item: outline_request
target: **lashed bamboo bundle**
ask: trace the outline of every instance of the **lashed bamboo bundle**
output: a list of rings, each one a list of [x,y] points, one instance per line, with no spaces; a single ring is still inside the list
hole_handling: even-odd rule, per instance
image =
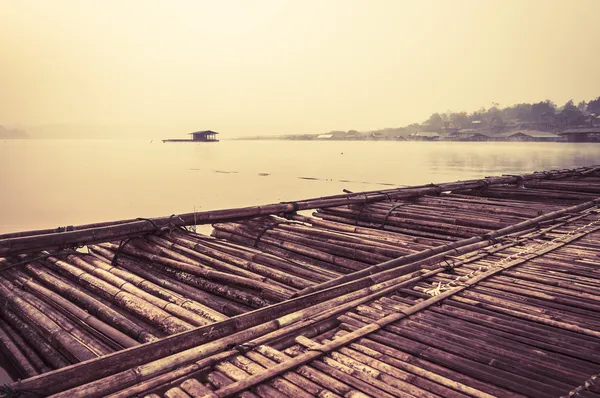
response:
[[[377,229],[360,227],[352,225],[330,221],[326,221],[318,218],[304,216],[299,214],[291,216],[292,219],[314,227],[353,235],[369,241],[382,242],[400,248],[405,248],[409,250],[413,249],[419,251],[445,243],[445,240],[438,240],[419,237]]]
[[[329,271],[329,275],[333,275],[341,273],[346,273],[350,270],[361,269],[367,267],[366,263],[357,260],[353,260],[313,247],[313,243],[300,239],[284,239],[283,234],[277,231],[268,230],[263,234],[260,233],[267,227],[259,227],[238,223],[231,223],[223,224],[219,223],[213,225],[213,236],[218,237],[225,237],[229,240],[233,240],[237,243],[255,247],[266,251],[270,248],[274,248],[280,252],[273,251],[274,254],[285,253],[286,257],[294,261],[302,261],[303,265],[311,264],[315,264],[325,272]]]
[[[570,191],[561,191],[549,189],[542,189],[538,188],[532,189],[522,189],[509,186],[495,186],[487,189],[482,195],[494,198],[507,198],[525,200],[536,200],[543,196],[545,201],[555,204],[567,204],[579,201],[589,200],[597,196],[597,194],[584,192]],[[474,193],[469,190],[461,191],[471,194]]]
[[[209,239],[201,235],[189,233],[184,234],[180,231],[175,230],[174,234],[190,240],[196,243],[221,252],[232,255],[238,258],[260,264],[272,269],[278,269],[288,274],[297,276],[312,281],[324,281],[335,274],[318,269],[313,270],[311,267],[307,267],[302,263],[270,254],[265,251],[261,251],[249,246],[234,245],[226,240],[215,239],[213,238]]]
[[[191,274],[208,281],[238,286],[256,291],[267,300],[281,300],[287,298],[291,294],[290,290],[284,289],[277,285],[264,282],[260,276],[252,275],[252,279],[246,276],[240,276],[216,270],[217,269],[207,267],[200,262],[187,256],[153,243],[149,241],[140,239],[135,239],[130,244],[123,246],[121,252],[161,266]],[[104,243],[99,246],[116,252],[119,248],[118,244]],[[213,259],[212,262],[216,262],[225,263]]]
[[[421,196],[428,194],[435,194],[445,191],[477,189],[493,185],[510,184],[537,179],[553,179],[570,177],[575,174],[590,175],[596,173],[598,167],[588,167],[570,170],[559,170],[543,173],[535,173],[519,176],[488,177],[482,180],[446,183],[419,187],[401,188],[332,196],[293,202],[243,208],[182,214],[174,217],[166,217],[127,222],[100,223],[96,225],[70,227],[68,231],[55,233],[51,230],[31,231],[3,236],[0,242],[0,256],[43,250],[50,250],[72,246],[127,238],[171,227],[198,224],[212,224],[268,215],[285,213],[310,209],[331,207]]]
[[[229,274],[219,273],[219,279],[215,281],[203,277],[197,274],[214,275],[214,271],[207,270],[194,265],[164,258],[162,258],[162,264],[151,260],[131,257],[129,263],[126,267],[132,265],[152,270],[168,276],[176,280],[204,291],[242,305],[246,308],[258,308],[267,306],[270,302],[261,296],[263,284],[254,280],[246,279]],[[99,246],[105,249],[116,252],[119,246],[112,244],[100,244]],[[258,286],[258,289],[249,289],[248,286],[240,287],[234,285],[232,283],[241,281],[243,285],[253,285]],[[119,264],[125,265],[127,258],[121,263],[121,255],[118,259]],[[131,252],[139,253],[143,252],[131,248]],[[232,285],[224,284],[227,280],[231,281]],[[201,302],[209,307],[209,303]],[[165,264],[175,265],[174,268]]]
[[[14,332],[10,326],[0,319],[0,350],[5,358],[8,358],[21,377],[26,378],[39,374],[38,370],[34,364],[26,354],[21,349],[14,340],[14,337],[19,335]],[[34,351],[29,346],[25,345],[30,351]]]
[[[67,315],[101,334],[106,337],[111,341],[115,343],[114,348],[117,349],[139,345],[138,342],[107,323],[99,319],[53,291],[39,284],[22,272],[14,269],[11,273],[14,282],[22,289],[35,295],[40,300],[46,301],[50,304],[54,304],[54,307],[61,310]]]
[[[176,274],[182,276],[181,280],[173,278],[166,274],[158,271],[154,268],[140,263],[122,255],[117,258],[116,262],[119,266],[136,274],[158,285],[163,286],[186,297],[188,297],[205,306],[228,316],[234,316],[251,310],[252,308],[211,293],[211,289],[202,290],[191,285],[183,282],[183,275],[180,273]],[[91,253],[99,257],[112,261],[116,253],[97,246],[90,246]]]
[[[345,219],[347,223],[354,224],[360,221],[375,225],[379,224],[382,229],[387,229],[393,227],[395,231],[406,233],[417,236],[421,235],[439,238],[444,236],[444,239],[461,238],[469,237],[486,233],[491,229],[501,227],[506,225],[499,226],[494,223],[492,227],[484,228],[479,228],[457,225],[454,219],[451,223],[447,223],[442,220],[438,221],[430,221],[406,217],[401,217],[394,215],[402,211],[397,209],[389,215],[387,210],[376,207],[365,206],[358,208],[335,208],[321,209],[314,214],[319,217],[326,215],[334,216],[338,219]],[[391,210],[393,205],[389,205]]]
[[[182,236],[183,235],[195,236],[193,234],[189,234],[181,232]],[[200,239],[196,236],[195,240],[196,239],[197,239],[201,241],[204,239]],[[252,250],[248,250],[249,254],[250,253],[254,252]],[[215,244],[214,240],[212,244]],[[208,240],[210,240],[209,238]],[[222,243],[221,244],[222,246]]]
[[[98,297],[94,297],[90,292],[85,289],[80,289],[76,285],[65,279],[60,277],[41,264],[37,263],[28,263],[23,267],[26,272],[50,290],[68,299],[76,305],[92,314],[102,321],[110,325],[131,337],[141,342],[156,341],[156,336],[149,330],[143,327],[137,322],[132,320],[103,301]]]
[[[363,391],[378,395],[391,393],[395,396],[402,395],[388,377],[381,381],[381,371],[371,366],[378,363],[366,359],[355,351],[344,347],[346,342],[355,340],[357,333],[363,330],[369,334],[368,339],[375,339],[379,347],[392,346],[379,351],[401,353],[404,358],[408,355],[420,355],[426,348],[431,354],[426,359],[461,371],[470,377],[462,377],[463,382],[482,379],[491,384],[502,385],[505,389],[487,385],[478,381],[476,385],[483,390],[473,391],[474,387],[469,385],[450,384],[476,396],[514,396],[516,391],[533,397],[556,396],[572,387],[573,380],[586,378],[591,370],[590,364],[564,356],[552,354],[540,354],[538,350],[532,349],[514,341],[508,341],[498,336],[490,337],[470,328],[463,329],[461,322],[434,316],[429,323],[420,321],[431,312],[422,308],[438,308],[415,304],[411,306],[420,310],[415,317],[400,321],[402,326],[396,326],[395,319],[401,319],[412,308],[407,308],[405,299],[401,298],[396,304],[390,299],[361,307],[357,306],[358,314],[344,315],[342,327],[352,332],[339,334],[337,341],[323,341],[324,345],[300,339],[299,343],[309,348],[282,366],[265,371],[259,375],[248,377],[205,396],[226,396],[268,379],[284,371],[310,361],[311,365],[335,375],[342,380],[352,383]],[[463,288],[451,292],[475,298]],[[319,360],[313,360],[324,352],[332,352],[329,357]],[[452,332],[439,327],[440,323],[447,325],[453,323]],[[495,368],[493,374],[482,370],[482,365]],[[379,327],[385,318],[393,321],[386,321],[384,330]],[[458,296],[444,294],[448,298],[458,300]],[[341,348],[336,352],[330,351],[329,346]],[[492,361],[487,352],[497,356]],[[565,324],[559,324],[562,329],[569,329]],[[359,343],[371,343],[366,338]],[[374,357],[381,357],[381,352],[376,352]],[[405,392],[422,393],[413,389]],[[526,259],[517,261],[516,265],[520,265]],[[433,297],[427,301],[440,301]],[[375,351],[367,347],[366,353]],[[414,295],[419,293],[404,289]],[[553,357],[552,361],[548,361],[547,355]],[[476,362],[482,363],[477,367],[473,367]],[[454,336],[448,340],[445,335]],[[545,374],[540,368],[550,372]],[[355,342],[351,347],[358,348]],[[590,336],[595,334],[590,330]],[[474,345],[479,351],[473,349]]]
[[[208,257],[220,261],[217,265],[218,266],[222,263],[227,264],[223,269],[236,274],[246,275],[246,271],[254,278],[260,278],[263,280],[272,280],[285,286],[289,286],[295,288],[301,288],[309,286],[312,282],[301,277],[274,268],[266,265],[244,259],[226,252],[194,241],[182,236],[165,236],[164,239],[177,246],[174,247],[186,248],[190,252],[196,253],[204,257]]]

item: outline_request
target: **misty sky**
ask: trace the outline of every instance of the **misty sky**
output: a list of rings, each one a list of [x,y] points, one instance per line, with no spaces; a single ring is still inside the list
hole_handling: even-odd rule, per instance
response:
[[[600,0],[513,0],[440,0],[436,1],[370,0],[285,0],[161,1],[0,0],[0,125],[46,131],[43,126],[62,126],[83,136],[105,125],[136,136],[164,130],[171,135],[182,135],[193,129],[213,129],[227,136],[257,135],[396,127],[425,120],[433,111],[472,111],[498,101],[502,106],[551,98],[561,105],[569,99],[587,100],[600,96]]]

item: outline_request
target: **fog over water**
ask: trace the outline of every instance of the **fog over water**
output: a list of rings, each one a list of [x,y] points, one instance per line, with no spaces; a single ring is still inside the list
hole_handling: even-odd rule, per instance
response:
[[[590,165],[600,163],[600,144],[538,143],[393,142],[227,141],[216,143],[163,143],[159,140],[137,141],[83,140],[0,140],[0,177],[3,193],[0,197],[0,233],[139,217],[151,217],[205,210],[239,207],[338,194],[345,188],[354,191],[384,189],[397,186],[480,178],[486,176]]]

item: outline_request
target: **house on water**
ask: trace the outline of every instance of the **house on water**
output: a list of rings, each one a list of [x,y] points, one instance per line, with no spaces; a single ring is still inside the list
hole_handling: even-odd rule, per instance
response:
[[[215,138],[218,133],[210,130],[203,131],[198,131],[189,134],[193,137],[190,139],[166,139],[162,142],[218,142],[219,140]]]
[[[586,128],[578,128],[568,129],[557,134],[567,138],[567,142],[600,142],[600,127],[590,127]]]

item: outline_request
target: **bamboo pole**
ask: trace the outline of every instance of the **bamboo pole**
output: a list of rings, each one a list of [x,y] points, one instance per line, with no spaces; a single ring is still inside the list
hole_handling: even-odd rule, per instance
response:
[[[56,369],[68,366],[70,363],[60,352],[43,338],[37,330],[32,327],[29,323],[24,321],[20,316],[5,306],[1,306],[0,309],[0,314],[4,320],[20,334],[28,344],[32,346],[35,350],[47,364]]]
[[[13,271],[14,281],[24,290],[34,294],[38,297],[50,303],[54,303],[57,308],[65,309],[64,311],[100,333],[116,343],[121,347],[131,347],[139,345],[137,341],[82,309],[63,297],[37,283],[31,278],[27,277],[27,275],[19,271]]]
[[[226,316],[203,305],[185,296],[160,286],[139,276],[136,274],[120,268],[114,267],[93,256],[86,256],[85,260],[100,268],[112,273],[133,284],[147,292],[177,305],[185,309],[195,312],[210,321],[220,321],[226,319]],[[108,257],[112,256],[112,252],[99,248],[95,248],[97,252],[103,251]],[[66,260],[81,261],[80,257],[71,256]]]
[[[36,374],[40,373],[44,373],[52,370],[52,368],[46,364],[42,358],[35,350],[33,346],[29,345],[26,341],[11,325],[4,321],[0,318],[0,322],[1,326],[4,331],[12,341],[18,348],[26,357],[34,367],[36,370]]]
[[[75,281],[79,284],[104,297],[114,303],[153,324],[157,326],[168,333],[175,333],[191,329],[192,325],[172,315],[160,308],[122,289],[116,287],[66,262],[60,260],[54,257],[49,257],[43,262],[64,276]]]
[[[184,234],[180,231],[176,230],[172,232],[177,236],[181,236],[185,239],[215,250],[249,261],[263,265],[269,268],[275,268],[283,271],[287,274],[292,274],[313,281],[323,281],[327,279],[321,272],[314,272],[304,267],[298,263],[260,251],[253,251],[249,248],[245,246],[240,246],[231,244],[227,241],[223,240],[218,240],[211,237],[204,237],[200,235],[188,233]]]
[[[40,264],[35,264],[29,263],[23,267],[28,273],[50,289],[84,308],[89,312],[103,321],[114,326],[128,335],[142,342],[154,341],[156,338],[151,332],[138,325],[97,299],[80,290],[74,285],[65,281],[61,280],[52,274]]]
[[[181,295],[195,300],[208,308],[217,311],[217,314],[207,311],[207,316],[217,317],[221,314],[232,316],[250,311],[252,308],[226,299],[186,284],[161,272],[154,272],[155,268],[146,266],[139,262],[133,260],[124,255],[120,255],[116,262],[119,266],[131,272],[141,276],[154,283],[169,289]],[[111,260],[114,258],[114,253],[98,246],[90,246],[90,250],[92,254],[100,258]]]
[[[21,376],[27,378],[39,374],[38,370],[26,355],[24,354],[10,337],[7,331],[9,326],[0,318],[0,351],[4,356],[10,360],[10,362]]]
[[[0,298],[6,305],[10,305],[13,310],[20,315],[25,318],[43,333],[42,336],[47,339],[49,343],[56,347],[63,355],[73,362],[83,361],[89,359],[95,358],[97,356],[87,347],[62,328],[45,314],[37,309],[21,297],[17,292],[17,288],[4,278],[0,277]]]
[[[121,272],[114,269],[110,272],[111,266],[106,265],[99,261],[95,261],[90,257],[83,258],[73,255],[66,257],[66,262],[126,292],[130,293],[143,300],[193,325],[205,325],[211,323],[211,321],[194,312],[179,305],[185,301],[172,295],[157,286],[153,286],[161,293],[168,296],[172,300],[165,300],[138,287],[137,285],[146,281],[129,273]]]

